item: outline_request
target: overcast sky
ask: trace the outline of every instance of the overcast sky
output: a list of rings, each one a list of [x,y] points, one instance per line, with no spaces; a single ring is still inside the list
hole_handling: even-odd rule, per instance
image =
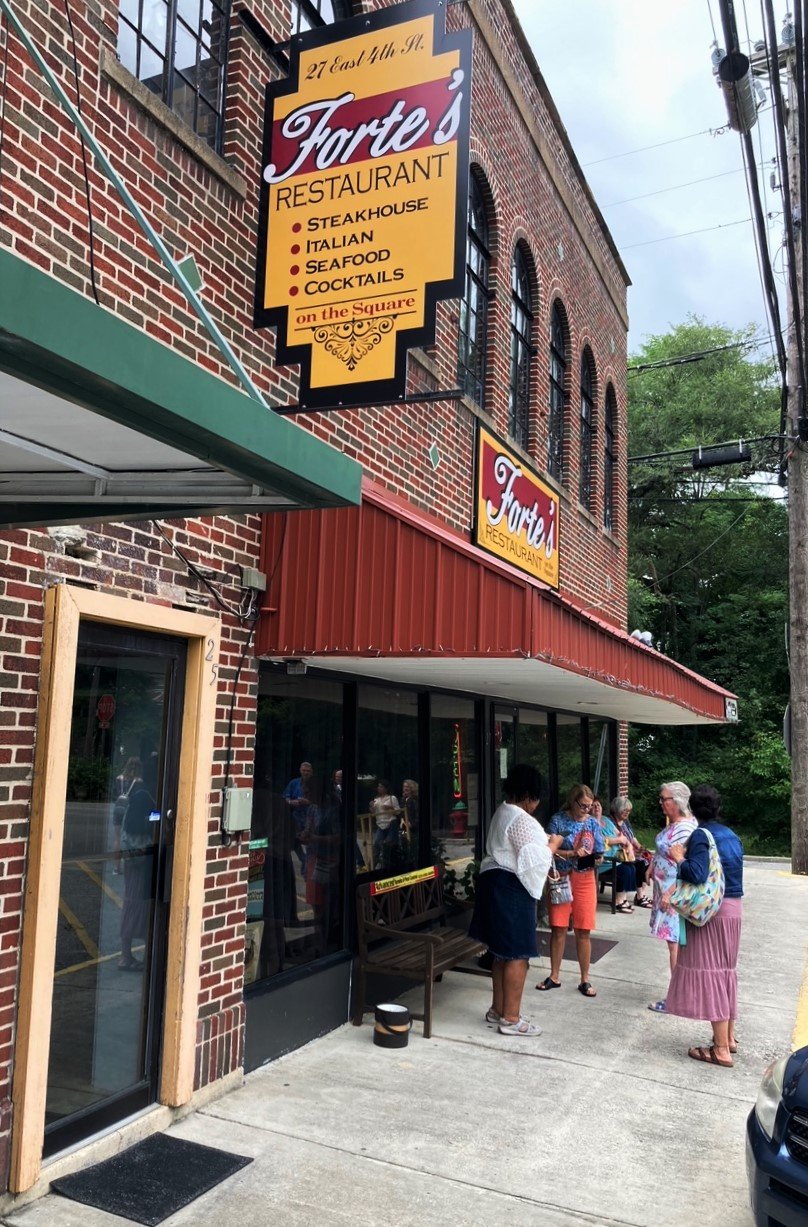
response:
[[[691,135],[726,125],[725,104],[712,76],[710,56],[713,37],[708,0],[578,0],[573,6],[552,0],[514,0],[515,7],[584,171],[633,281],[629,291],[630,345],[635,349],[648,334],[664,332],[691,312],[734,328],[753,324],[768,335],[751,223],[730,225],[750,216],[738,133]],[[766,162],[764,209],[780,213],[781,197],[769,187],[773,139],[770,115],[761,111],[754,135],[759,161]],[[758,5],[748,6],[751,41],[762,37]],[[769,223],[773,253],[782,240],[782,220]],[[776,28],[779,36],[786,4],[775,0]],[[671,239],[667,237],[710,227],[709,232]],[[782,252],[774,260],[782,289]],[[712,5],[717,31],[721,30],[717,2]],[[652,144],[660,147],[616,157]],[[707,182],[678,187],[719,174]]]

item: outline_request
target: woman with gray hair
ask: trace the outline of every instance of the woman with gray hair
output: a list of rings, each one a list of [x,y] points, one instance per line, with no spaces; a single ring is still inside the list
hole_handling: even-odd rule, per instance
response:
[[[634,863],[636,881],[634,906],[651,909],[652,903],[648,895],[651,889],[651,879],[650,875],[653,853],[642,845],[636,837],[630,822],[633,806],[628,797],[621,795],[612,800],[610,809],[613,821],[618,830],[628,841],[624,852],[625,860]]]
[[[669,894],[677,879],[678,863],[669,853],[673,845],[686,843],[698,825],[689,805],[690,789],[683,781],[674,781],[661,784],[659,798],[666,824],[656,837],[656,849],[652,866],[653,902],[650,920],[650,927],[652,935],[668,943],[671,974],[676,966],[680,939],[684,930],[683,922],[668,900]],[[653,1003],[648,1008],[655,1012],[665,1012],[666,1006],[664,998]]]

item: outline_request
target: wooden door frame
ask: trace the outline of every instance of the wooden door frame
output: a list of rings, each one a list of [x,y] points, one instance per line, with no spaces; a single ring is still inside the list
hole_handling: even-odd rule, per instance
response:
[[[187,641],[186,679],[181,732],[172,889],[167,939],[167,964],[159,1102],[174,1108],[190,1101],[193,1091],[210,787],[221,624],[218,618],[61,584],[46,592],[40,689],[23,920],[13,1087],[10,1190],[19,1193],[31,1187],[40,1175],[44,1134],[51,1018],[71,720],[79,630],[81,620],[181,637]]]

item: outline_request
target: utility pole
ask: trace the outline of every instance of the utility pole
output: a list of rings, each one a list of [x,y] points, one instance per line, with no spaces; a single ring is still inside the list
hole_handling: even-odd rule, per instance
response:
[[[789,643],[792,873],[808,876],[808,420],[804,379],[808,349],[805,320],[807,275],[804,228],[808,223],[807,166],[803,165],[801,143],[808,127],[806,96],[808,86],[803,15],[808,17],[806,0],[796,0],[796,22],[783,31],[783,43],[778,43],[771,0],[763,0],[761,7],[765,19],[768,49],[752,55],[750,69],[755,76],[769,75],[777,125],[780,162],[785,180],[781,186],[789,253],[785,369],[786,398],[785,405],[789,540]],[[754,195],[754,152],[745,122],[741,81],[728,101],[731,126],[744,133],[747,161]],[[718,0],[728,52],[739,52],[739,45],[734,0]],[[782,98],[781,75],[784,70],[787,78],[787,101]],[[759,231],[763,228],[762,215],[758,209]],[[736,75],[730,74],[730,88]]]
[[[805,241],[803,232],[807,219],[799,212],[799,224],[795,225],[794,255],[796,278],[788,280],[787,389],[787,434],[790,439],[787,467],[789,533],[789,648],[790,670],[791,774],[792,793],[791,806],[792,873],[808,875],[808,450],[806,443],[805,389],[799,356],[806,352],[804,284]],[[803,55],[802,45],[785,48],[784,65],[788,78],[787,121],[788,171],[793,216],[802,200],[802,177],[806,170],[801,164],[798,115],[797,57]],[[796,320],[803,330],[803,337],[798,340]],[[796,303],[791,289],[796,280]],[[772,82],[772,88],[779,88],[779,82]]]

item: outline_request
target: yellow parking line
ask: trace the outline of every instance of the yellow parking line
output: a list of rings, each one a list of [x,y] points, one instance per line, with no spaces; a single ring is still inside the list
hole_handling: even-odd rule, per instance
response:
[[[121,909],[123,901],[119,895],[107,884],[102,879],[85,861],[76,861],[75,864],[79,868]]]
[[[86,968],[99,965],[113,959],[119,959],[121,956],[121,950],[114,953],[85,961],[62,969],[54,973],[54,979],[79,971]],[[140,945],[133,945],[132,950],[133,954],[142,953],[146,947],[142,944]]]
[[[792,1048],[796,1049],[808,1045],[808,949],[806,955],[806,966],[798,1001],[795,1024],[792,1039]]]
[[[75,915],[62,898],[59,899],[59,910],[62,914],[93,961],[99,960],[100,952],[86,928]]]

